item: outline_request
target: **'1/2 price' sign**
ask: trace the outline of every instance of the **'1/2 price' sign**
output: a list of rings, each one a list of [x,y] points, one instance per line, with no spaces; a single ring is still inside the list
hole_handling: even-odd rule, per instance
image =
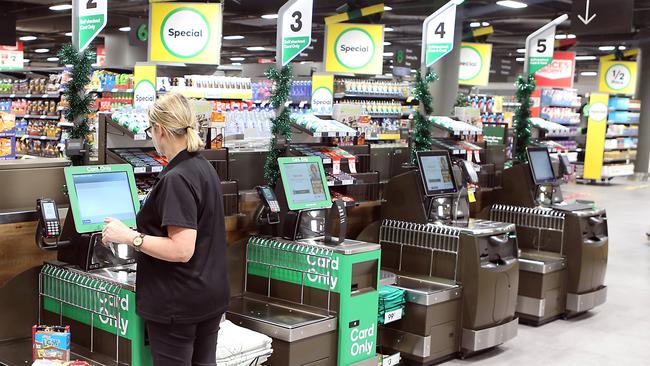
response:
[[[637,63],[633,61],[605,61],[600,63],[599,72],[599,91],[607,93],[622,94],[632,95],[636,92],[637,69]]]

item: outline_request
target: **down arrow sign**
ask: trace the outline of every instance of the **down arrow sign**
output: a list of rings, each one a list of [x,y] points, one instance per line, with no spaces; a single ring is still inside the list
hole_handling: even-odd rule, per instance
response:
[[[592,14],[591,18],[590,16],[589,18],[589,14],[590,0],[586,0],[585,16],[583,17],[580,15],[576,16],[586,25],[588,25],[596,16],[596,14]]]

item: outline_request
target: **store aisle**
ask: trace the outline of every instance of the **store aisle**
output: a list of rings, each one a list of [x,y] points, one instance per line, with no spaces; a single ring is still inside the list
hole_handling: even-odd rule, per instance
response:
[[[499,348],[468,360],[455,360],[449,363],[455,365],[477,364],[482,365],[524,365],[528,366],[569,365],[650,365],[650,242],[646,238],[645,232],[650,229],[650,182],[628,182],[620,178],[616,183],[610,186],[567,185],[562,188],[567,199],[591,199],[607,209],[610,240],[608,266],[606,280],[608,287],[608,298],[606,303],[587,314],[567,321],[559,320],[537,328],[520,325],[517,337]]]

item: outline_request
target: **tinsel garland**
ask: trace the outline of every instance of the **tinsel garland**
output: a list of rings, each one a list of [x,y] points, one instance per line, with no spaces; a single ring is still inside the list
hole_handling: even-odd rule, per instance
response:
[[[414,93],[416,99],[420,101],[424,111],[424,115],[419,111],[415,111],[414,118],[413,135],[411,141],[411,162],[415,164],[416,160],[416,153],[420,151],[426,151],[431,150],[432,142],[430,128],[430,124],[428,117],[433,113],[432,100],[429,90],[429,84],[438,79],[437,73],[429,72],[424,78],[418,69],[416,75]]]
[[[92,65],[96,58],[95,53],[87,49],[82,52],[78,52],[72,44],[67,44],[62,47],[58,54],[61,63],[65,65],[72,65],[71,74],[71,78],[67,84],[64,92],[64,96],[68,104],[68,108],[64,111],[64,116],[67,121],[74,124],[69,133],[71,138],[85,138],[90,132],[90,128],[88,122],[88,116],[91,112],[90,107],[93,101],[92,97],[85,92],[86,85],[90,82],[92,70]]]
[[[284,109],[284,106],[289,97],[292,80],[292,67],[288,65],[280,69],[270,68],[265,74],[267,78],[274,82],[274,89],[270,99],[272,105],[276,111],[276,117],[272,119],[272,126],[271,131],[273,135],[271,141],[270,150],[265,161],[264,174],[264,179],[268,185],[274,187],[279,177],[279,169],[277,160],[281,155],[283,149],[277,146],[279,140],[288,141],[291,137],[291,121],[289,109]]]
[[[531,141],[531,132],[532,128],[530,118],[531,114],[530,109],[532,105],[531,95],[535,88],[535,83],[534,74],[529,74],[526,79],[524,76],[519,76],[516,82],[516,98],[519,105],[516,110],[513,118],[515,134],[514,139],[514,148],[513,157],[522,162],[527,162],[527,158],[526,147],[530,145]]]

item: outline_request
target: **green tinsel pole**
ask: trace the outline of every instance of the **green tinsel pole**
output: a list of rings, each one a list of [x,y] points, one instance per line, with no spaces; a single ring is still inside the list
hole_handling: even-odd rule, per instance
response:
[[[431,150],[432,141],[428,116],[433,113],[432,100],[429,90],[429,84],[438,79],[437,73],[429,72],[424,78],[418,69],[416,75],[414,93],[416,99],[420,101],[423,109],[424,115],[419,110],[415,112],[414,117],[413,135],[411,141],[411,161],[414,165],[416,161],[416,153],[420,151],[426,151]]]
[[[88,121],[88,117],[93,100],[91,95],[86,94],[85,88],[90,81],[92,70],[92,65],[96,58],[95,53],[87,49],[82,52],[78,52],[72,44],[66,44],[61,49],[58,54],[60,61],[63,65],[72,65],[70,81],[66,84],[66,88],[64,92],[64,96],[69,105],[64,114],[65,120],[75,125],[70,129],[70,138],[77,139],[85,139],[90,132]]]
[[[533,74],[529,74],[527,78],[519,76],[516,82],[517,91],[516,92],[516,98],[520,105],[515,111],[513,119],[515,132],[513,148],[513,158],[523,163],[527,162],[527,158],[526,147],[531,144],[531,132],[530,109],[532,105],[531,96],[535,88],[535,79]]]
[[[267,78],[274,82],[275,86],[270,100],[272,105],[276,111],[280,111],[275,118],[272,119],[272,131],[273,136],[271,141],[270,150],[265,161],[264,174],[264,179],[269,186],[274,187],[280,175],[277,160],[282,155],[282,149],[277,146],[279,139],[290,140],[291,136],[291,125],[290,112],[284,106],[289,97],[292,80],[292,67],[288,65],[280,69],[270,68],[265,74]]]

